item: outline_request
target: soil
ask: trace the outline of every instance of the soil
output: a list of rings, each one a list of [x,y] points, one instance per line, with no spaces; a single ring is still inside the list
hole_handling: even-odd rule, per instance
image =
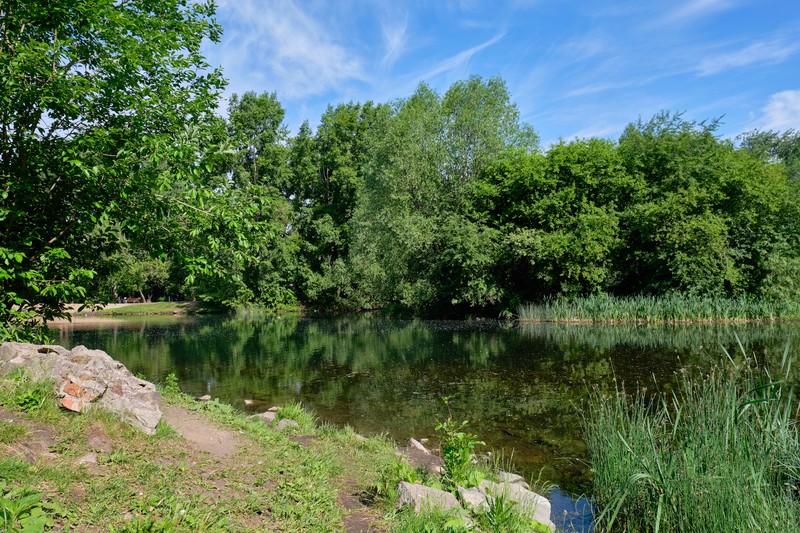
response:
[[[163,416],[167,423],[197,449],[207,452],[213,456],[220,459],[228,458],[236,453],[240,446],[241,442],[237,435],[232,431],[218,427],[199,414],[177,406],[162,406]]]

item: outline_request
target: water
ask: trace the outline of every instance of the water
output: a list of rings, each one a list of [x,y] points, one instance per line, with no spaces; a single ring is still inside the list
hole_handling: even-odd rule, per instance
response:
[[[727,359],[724,348],[735,358],[740,350],[737,339],[759,358],[780,358],[787,340],[800,331],[797,325],[654,326],[516,325],[482,321],[396,321],[367,316],[335,319],[196,317],[131,317],[61,325],[59,343],[68,347],[80,344],[105,350],[133,371],[156,383],[170,373],[177,374],[182,391],[195,395],[210,394],[246,411],[259,412],[270,406],[299,401],[314,410],[322,420],[349,425],[366,436],[385,433],[401,442],[409,437],[435,437],[435,421],[449,416],[470,422],[469,428],[529,478],[539,477],[558,486],[550,495],[557,524],[572,522],[578,531],[587,525],[592,510],[579,496],[590,491],[590,473],[580,427],[580,409],[592,389],[612,391],[616,382],[668,391],[681,367],[702,369]],[[244,399],[256,400],[253,406],[245,407]]]

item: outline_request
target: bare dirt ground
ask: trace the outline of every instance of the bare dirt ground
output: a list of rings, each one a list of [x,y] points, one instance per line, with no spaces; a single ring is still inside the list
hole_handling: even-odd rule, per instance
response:
[[[218,427],[204,417],[181,407],[169,405],[171,406],[162,406],[163,417],[176,431],[192,445],[200,450],[205,451],[215,457],[222,459],[235,455],[241,444],[241,439],[232,431]]]

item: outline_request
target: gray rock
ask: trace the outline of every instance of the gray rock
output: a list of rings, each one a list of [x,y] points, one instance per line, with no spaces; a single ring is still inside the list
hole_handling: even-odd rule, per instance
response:
[[[411,466],[424,470],[431,474],[440,475],[444,474],[444,462],[441,457],[434,455],[427,450],[423,451],[416,447],[412,446],[398,448],[397,454],[406,458]]]
[[[266,424],[271,425],[273,424],[277,415],[277,413],[269,411],[264,412],[258,415],[257,416],[266,423]]]
[[[79,458],[76,462],[79,465],[96,465],[98,462],[96,453],[91,452]]]
[[[276,428],[279,432],[287,428],[299,428],[299,423],[294,420],[290,419],[282,419],[276,424]]]
[[[489,509],[487,498],[485,494],[476,488],[469,489],[462,487],[457,488],[461,500],[467,508],[472,508],[485,511]]]
[[[548,499],[527,489],[518,484],[512,483],[497,483],[485,480],[479,484],[478,489],[488,497],[496,497],[500,495],[505,495],[512,501],[516,502],[518,510],[530,518],[548,526],[553,531],[555,531],[555,526],[550,518],[551,512],[551,506]]]
[[[397,488],[398,498],[398,505],[404,505],[409,504],[413,505],[415,512],[419,513],[425,511],[430,511],[434,509],[439,509],[445,511],[456,508],[460,508],[458,501],[451,493],[422,485],[414,484],[406,482],[400,482]]]
[[[408,448],[413,448],[425,454],[430,455],[431,453],[425,446],[415,439],[414,438],[410,438],[408,442]]]
[[[148,434],[153,434],[162,414],[159,406],[160,396],[153,384],[135,377],[125,366],[99,350],[90,350],[82,345],[68,350],[60,346],[7,342],[0,345],[0,374],[24,367],[35,380],[50,380],[55,382],[62,406],[73,411],[82,412],[94,405],[116,413],[121,419]]]
[[[268,409],[269,412],[273,412],[277,413],[279,411],[279,407],[275,406],[273,406]]]
[[[501,471],[497,473],[497,477],[500,483],[516,484],[521,486],[526,489],[531,490],[529,485],[522,476],[507,472]]]
[[[207,395],[204,395],[196,397],[195,398],[196,401],[205,402],[211,401],[212,397],[210,395],[206,394]]]

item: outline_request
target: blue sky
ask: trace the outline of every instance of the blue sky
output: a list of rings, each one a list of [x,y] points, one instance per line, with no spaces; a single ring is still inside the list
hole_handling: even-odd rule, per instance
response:
[[[607,1],[516,0],[493,2],[474,0],[408,1],[398,0],[220,0],[217,17],[224,29],[221,43],[205,47],[210,64],[221,66],[230,83],[226,93],[276,92],[286,111],[286,123],[294,133],[306,118],[314,127],[329,103],[374,101],[383,102],[408,97],[423,80],[442,93],[455,81],[474,75],[503,77],[523,119],[540,134],[544,146],[563,138],[598,136],[617,138],[626,124],[640,117],[647,119],[660,110],[684,111],[689,119],[724,118],[720,133],[730,137],[747,130],[800,128],[800,0],[739,0]]]

